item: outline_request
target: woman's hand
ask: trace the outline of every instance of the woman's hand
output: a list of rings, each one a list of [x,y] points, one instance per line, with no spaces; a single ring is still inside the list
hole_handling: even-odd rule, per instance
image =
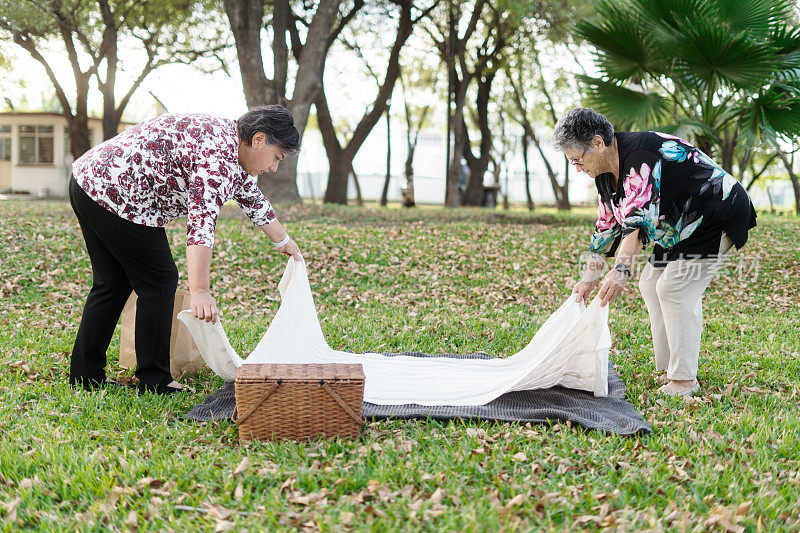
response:
[[[605,306],[615,300],[623,290],[627,284],[628,278],[624,273],[615,269],[611,269],[606,275],[598,295],[601,299],[601,306]]]
[[[573,289],[573,293],[578,295],[577,298],[578,301],[582,301],[588,305],[589,301],[589,296],[594,289],[597,284],[597,281],[587,281],[581,280],[576,283]]]
[[[190,305],[193,316],[199,319],[216,323],[219,313],[214,299],[208,289],[190,290]]]
[[[293,257],[296,261],[302,261],[303,258],[300,252],[299,246],[293,240],[289,240],[289,242],[282,246],[278,248],[279,252],[284,255]]]

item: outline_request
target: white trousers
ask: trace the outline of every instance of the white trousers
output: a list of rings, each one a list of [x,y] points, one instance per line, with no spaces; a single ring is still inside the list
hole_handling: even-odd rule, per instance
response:
[[[649,315],[653,340],[656,368],[660,371],[666,371],[670,380],[695,380],[697,375],[703,316],[702,305],[702,295],[713,278],[724,264],[726,257],[734,245],[731,239],[723,232],[718,257],[714,258],[675,260],[660,268],[655,268],[648,262],[640,277],[639,284]]]

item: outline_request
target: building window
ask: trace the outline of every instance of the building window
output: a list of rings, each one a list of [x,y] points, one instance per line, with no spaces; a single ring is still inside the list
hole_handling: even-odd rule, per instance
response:
[[[11,125],[0,125],[0,161],[10,161],[11,157]]]
[[[54,127],[51,125],[21,125],[19,128],[19,165],[53,165],[54,140]]]
[[[69,127],[64,127],[64,153],[65,157],[71,156],[71,140]]]

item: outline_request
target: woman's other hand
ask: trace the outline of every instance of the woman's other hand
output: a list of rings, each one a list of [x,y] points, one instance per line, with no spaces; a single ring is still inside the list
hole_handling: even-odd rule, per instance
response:
[[[589,301],[589,297],[591,293],[594,289],[597,284],[597,281],[585,281],[581,280],[576,283],[573,289],[573,294],[577,294],[577,300],[583,302],[588,305]]]
[[[606,275],[598,295],[601,299],[601,306],[604,306],[612,302],[620,295],[627,284],[628,278],[624,273],[615,269],[611,269]]]
[[[217,321],[219,314],[215,301],[208,290],[202,289],[198,290],[190,291],[190,305],[193,316],[199,319],[214,323]]]
[[[289,242],[282,246],[278,248],[279,252],[284,255],[293,257],[296,261],[302,261],[303,259],[299,247],[294,240],[289,240]]]

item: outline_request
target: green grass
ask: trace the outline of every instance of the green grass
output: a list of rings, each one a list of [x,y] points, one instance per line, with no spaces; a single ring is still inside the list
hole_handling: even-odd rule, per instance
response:
[[[85,393],[67,387],[69,354],[92,275],[79,230],[67,203],[30,201],[0,202],[0,296],[0,522],[5,530],[189,529],[428,530],[572,529],[612,527],[703,531],[714,528],[800,531],[800,339],[797,327],[800,292],[799,218],[764,216],[737,258],[759,262],[756,280],[726,269],[707,291],[700,375],[705,393],[690,404],[658,398],[647,314],[634,283],[612,308],[613,354],[632,403],[654,427],[654,434],[637,439],[610,436],[560,423],[548,425],[415,421],[369,423],[359,440],[304,443],[238,444],[236,428],[227,423],[196,425],[180,416],[222,383],[208,372],[186,379],[198,392],[171,398],[138,397],[126,390]],[[278,213],[306,256],[323,329],[332,347],[357,351],[414,349],[431,353],[485,351],[505,357],[518,351],[568,294],[593,223],[590,209],[567,214],[435,209],[365,209],[307,206]],[[277,309],[277,283],[286,262],[237,211],[227,211],[219,224],[211,279],[231,342],[240,353],[252,350]],[[184,228],[173,222],[167,229],[185,286]],[[118,335],[109,349],[109,376],[128,375],[117,368]],[[245,457],[250,465],[233,474]]]

